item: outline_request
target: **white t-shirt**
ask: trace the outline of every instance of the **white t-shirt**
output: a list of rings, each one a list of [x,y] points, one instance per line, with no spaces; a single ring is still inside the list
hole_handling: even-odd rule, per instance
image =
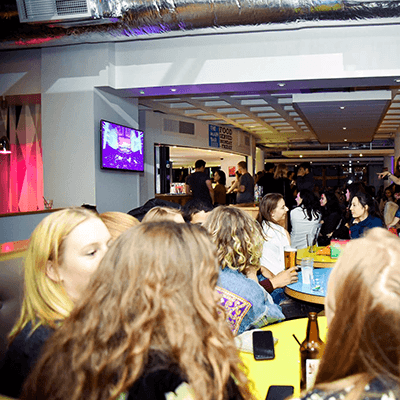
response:
[[[284,248],[290,246],[287,234],[285,229],[281,226],[272,222],[267,223],[263,221],[262,225],[264,233],[267,238],[264,242],[263,247],[262,256],[260,260],[260,264],[270,270],[273,274],[277,274],[285,269],[284,258]]]
[[[310,221],[305,210],[300,206],[299,206],[290,211],[290,217],[292,229],[291,232],[291,246],[297,249],[307,248],[307,242],[306,235],[311,234],[316,235],[317,231],[320,226],[321,216],[319,212],[317,218]]]

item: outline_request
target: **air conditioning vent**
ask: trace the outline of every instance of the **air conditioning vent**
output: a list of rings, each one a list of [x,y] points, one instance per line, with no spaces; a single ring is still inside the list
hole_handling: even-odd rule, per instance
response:
[[[56,0],[56,4],[57,14],[60,15],[66,15],[87,14],[88,12],[88,6],[86,2],[86,0]]]
[[[90,10],[89,1],[91,0],[17,0],[17,4],[20,22],[56,22],[66,20],[82,20],[92,19],[93,17]]]

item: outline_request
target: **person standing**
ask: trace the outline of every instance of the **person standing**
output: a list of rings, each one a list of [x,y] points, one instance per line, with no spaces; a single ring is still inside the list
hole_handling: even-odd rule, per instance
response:
[[[311,170],[311,166],[309,162],[305,162],[300,164],[297,174],[297,186],[298,192],[299,192],[304,189],[309,189],[312,193],[314,189],[314,176]]]
[[[214,191],[212,187],[211,180],[205,173],[205,166],[206,164],[204,160],[197,160],[195,163],[195,172],[188,176],[186,180],[185,190],[187,194],[192,192],[194,199],[198,199],[203,201],[212,205],[214,202]]]
[[[237,204],[250,203],[254,203],[254,180],[252,176],[248,173],[247,168],[247,163],[244,161],[240,161],[237,166],[238,170],[241,175],[239,183],[239,189],[237,193],[237,197],[236,200]]]
[[[226,194],[227,190],[225,184],[226,186],[226,176],[223,170],[218,170],[214,172],[214,181],[216,184],[214,188],[214,200],[216,205],[225,205],[226,203]]]
[[[257,182],[258,186],[262,186],[263,190],[263,196],[264,196],[269,193],[273,193],[274,179],[274,169],[275,167],[273,163],[266,163],[264,169],[265,167],[265,171],[263,176]]]

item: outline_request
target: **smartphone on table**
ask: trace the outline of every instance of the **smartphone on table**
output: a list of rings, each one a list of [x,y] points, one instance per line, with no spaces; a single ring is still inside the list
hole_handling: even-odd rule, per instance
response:
[[[287,386],[283,385],[281,386],[273,385],[269,387],[268,392],[266,398],[266,400],[283,400],[293,395],[294,390],[294,386]]]
[[[273,335],[271,331],[253,331],[253,351],[255,360],[271,360],[275,358],[274,343]]]

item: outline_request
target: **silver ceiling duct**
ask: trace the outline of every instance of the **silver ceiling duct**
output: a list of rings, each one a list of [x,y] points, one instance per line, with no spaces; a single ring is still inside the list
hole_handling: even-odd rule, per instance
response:
[[[142,36],[157,33],[184,31],[205,28],[216,28],[238,26],[252,26],[270,24],[281,24],[292,22],[314,21],[320,23],[327,21],[365,20],[383,18],[400,18],[400,1],[375,1],[371,2],[330,0],[81,0],[88,4],[90,16],[77,20],[72,17],[56,22],[49,19],[44,23],[28,24],[19,22],[17,8],[13,1],[7,0],[0,5],[0,50],[64,45],[69,44],[127,40]],[[76,0],[48,0],[53,2],[55,6],[61,3],[76,3]]]

